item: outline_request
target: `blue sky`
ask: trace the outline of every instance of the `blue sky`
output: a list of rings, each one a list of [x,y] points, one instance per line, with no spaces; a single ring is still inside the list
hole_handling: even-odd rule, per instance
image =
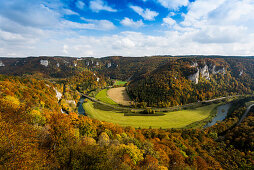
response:
[[[254,0],[38,0],[34,1],[30,0],[0,0],[0,56],[37,56],[41,55],[86,56],[93,56],[98,57],[114,55],[131,56],[162,55],[204,54],[211,55],[254,55],[254,17],[252,17],[254,9]]]

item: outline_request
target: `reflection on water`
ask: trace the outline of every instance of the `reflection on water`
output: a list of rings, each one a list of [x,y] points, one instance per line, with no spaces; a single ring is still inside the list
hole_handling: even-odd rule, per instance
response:
[[[221,121],[225,119],[227,115],[228,111],[231,106],[231,104],[224,104],[226,105],[222,105],[218,107],[217,108],[217,114],[212,120],[212,121],[205,125],[204,128],[212,126],[218,121]]]
[[[81,97],[79,101],[77,106],[78,108],[78,113],[84,115],[85,115],[85,110],[84,110],[82,105],[84,102],[85,97]]]

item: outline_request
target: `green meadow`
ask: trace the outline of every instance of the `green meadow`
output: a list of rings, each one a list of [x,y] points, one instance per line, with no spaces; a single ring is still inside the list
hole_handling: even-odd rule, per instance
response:
[[[150,128],[148,127],[157,128],[183,128],[195,122],[200,121],[207,118],[218,105],[219,104],[212,104],[207,106],[199,107],[199,108],[183,110],[170,112],[165,112],[160,116],[148,116],[144,115],[134,116],[126,116],[127,114],[120,110],[116,110],[112,108],[105,108],[101,105],[88,100],[88,102],[84,103],[83,106],[87,115],[88,116],[97,120],[109,122],[118,124],[122,126],[131,126],[137,128],[139,127],[144,128]]]
[[[115,85],[123,85],[127,83],[126,81],[116,80],[114,84]]]
[[[112,104],[113,105],[117,105],[117,103],[112,100],[112,99],[108,97],[107,92],[108,89],[104,89],[99,92],[98,93],[95,97],[97,99],[105,103]]]

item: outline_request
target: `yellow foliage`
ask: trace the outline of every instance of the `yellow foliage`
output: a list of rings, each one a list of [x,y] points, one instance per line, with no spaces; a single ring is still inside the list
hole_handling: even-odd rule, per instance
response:
[[[6,106],[11,107],[14,109],[18,109],[20,105],[20,103],[19,99],[15,98],[17,97],[11,96],[5,96],[3,100],[2,99],[2,104]]]

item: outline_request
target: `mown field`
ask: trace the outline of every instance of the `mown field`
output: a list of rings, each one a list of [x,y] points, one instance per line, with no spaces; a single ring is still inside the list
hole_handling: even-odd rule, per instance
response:
[[[197,108],[195,109],[184,110],[164,113],[166,115],[160,116],[125,116],[125,113],[111,109],[104,109],[96,106],[99,105],[89,100],[88,102],[83,104],[83,106],[87,115],[92,118],[99,120],[118,124],[123,126],[127,126],[146,128],[152,127],[153,128],[183,128],[192,123],[197,122],[195,121],[200,121],[208,117],[212,111],[219,104],[214,104]]]
[[[117,105],[117,103],[110,98],[108,97],[107,92],[108,89],[104,89],[100,91],[95,97],[97,99],[103,102],[114,105]]]
[[[125,89],[125,87],[118,87],[116,88],[112,88],[107,91],[107,96],[114,101],[119,104],[126,106],[130,106],[131,104],[131,100],[128,95]]]

